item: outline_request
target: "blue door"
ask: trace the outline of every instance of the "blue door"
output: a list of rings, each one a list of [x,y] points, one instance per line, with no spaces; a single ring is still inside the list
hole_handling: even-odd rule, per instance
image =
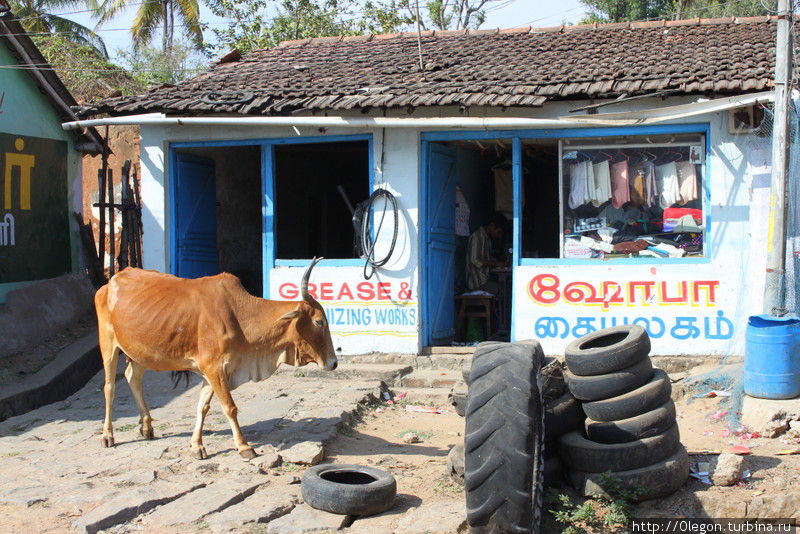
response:
[[[454,270],[456,242],[455,237],[455,211],[456,165],[455,150],[437,143],[431,143],[426,180],[426,236],[427,264],[425,268],[425,296],[427,324],[426,342],[431,345],[450,345],[454,334]]]
[[[213,160],[178,153],[176,163],[175,211],[176,261],[174,267],[175,275],[186,278],[196,278],[220,273],[217,241],[215,176]]]

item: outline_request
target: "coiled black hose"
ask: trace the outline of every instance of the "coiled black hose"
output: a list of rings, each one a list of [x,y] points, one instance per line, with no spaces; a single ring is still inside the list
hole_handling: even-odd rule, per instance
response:
[[[370,279],[378,268],[389,262],[396,245],[398,235],[399,221],[397,202],[393,194],[384,189],[376,189],[369,198],[356,208],[353,220],[362,255],[365,259],[363,274],[365,279]],[[389,249],[385,256],[377,260],[374,255],[374,249],[382,228],[387,210],[390,204],[393,212],[394,224],[393,235]],[[382,214],[373,234],[372,233],[372,209],[375,203],[380,198],[384,199]]]

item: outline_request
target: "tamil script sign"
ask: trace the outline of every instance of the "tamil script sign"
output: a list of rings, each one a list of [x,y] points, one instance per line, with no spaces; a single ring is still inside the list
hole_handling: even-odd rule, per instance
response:
[[[743,312],[736,300],[736,282],[731,279],[736,274],[706,265],[678,265],[659,269],[654,267],[576,268],[519,268],[515,281],[516,292],[515,321],[517,339],[535,338],[540,340],[548,353],[560,354],[571,340],[610,326],[633,324],[641,325],[649,333],[655,354],[703,354],[726,353],[736,349],[742,322],[738,315]]]
[[[67,181],[67,142],[0,132],[0,231],[0,283],[25,281],[51,278],[71,271],[71,265]]]

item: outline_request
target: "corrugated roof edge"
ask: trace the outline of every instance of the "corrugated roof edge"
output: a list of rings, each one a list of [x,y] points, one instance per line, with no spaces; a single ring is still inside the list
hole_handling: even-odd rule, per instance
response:
[[[712,18],[699,18],[676,20],[663,20],[594,24],[566,25],[534,28],[530,26],[516,28],[472,30],[429,30],[421,32],[421,37],[442,37],[475,36],[507,34],[565,33],[598,30],[649,29],[653,28],[698,25],[735,24],[742,24],[777,21],[778,16],[774,15],[764,16]],[[296,40],[289,40],[279,43],[278,47],[292,47],[341,42],[384,40],[398,38],[417,38],[417,32],[399,32],[399,33],[325,37]],[[796,15],[794,20],[800,20],[800,15]]]

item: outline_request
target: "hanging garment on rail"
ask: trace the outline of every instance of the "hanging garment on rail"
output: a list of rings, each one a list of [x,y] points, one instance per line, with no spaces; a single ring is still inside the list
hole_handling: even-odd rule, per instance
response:
[[[645,183],[645,175],[643,165],[633,165],[630,170],[630,200],[633,206],[643,206],[646,202]]]
[[[677,168],[674,162],[664,164],[655,167],[656,180],[659,193],[659,204],[662,209],[667,209],[679,201],[679,190]]]
[[[612,164],[610,169],[612,189],[612,203],[614,207],[619,208],[623,205],[631,200],[630,195],[628,161],[622,161]]]
[[[589,195],[594,206],[599,206],[612,199],[612,190],[609,163],[606,159],[597,163],[591,165],[594,180],[592,189]]]
[[[698,191],[696,171],[696,165],[688,161],[680,161],[676,163],[679,186],[679,202],[682,206],[698,198]]]
[[[455,232],[457,236],[468,237],[470,234],[469,220],[470,214],[470,208],[464,196],[461,188],[457,185],[455,195]]]
[[[657,203],[657,199],[658,191],[655,173],[655,167],[652,161],[647,161],[643,163],[643,167],[645,178],[645,205],[648,207],[654,207]]]
[[[570,192],[568,200],[568,205],[572,210],[589,202],[589,187],[590,171],[591,167],[590,162],[585,161],[572,164],[569,166],[570,186]]]

